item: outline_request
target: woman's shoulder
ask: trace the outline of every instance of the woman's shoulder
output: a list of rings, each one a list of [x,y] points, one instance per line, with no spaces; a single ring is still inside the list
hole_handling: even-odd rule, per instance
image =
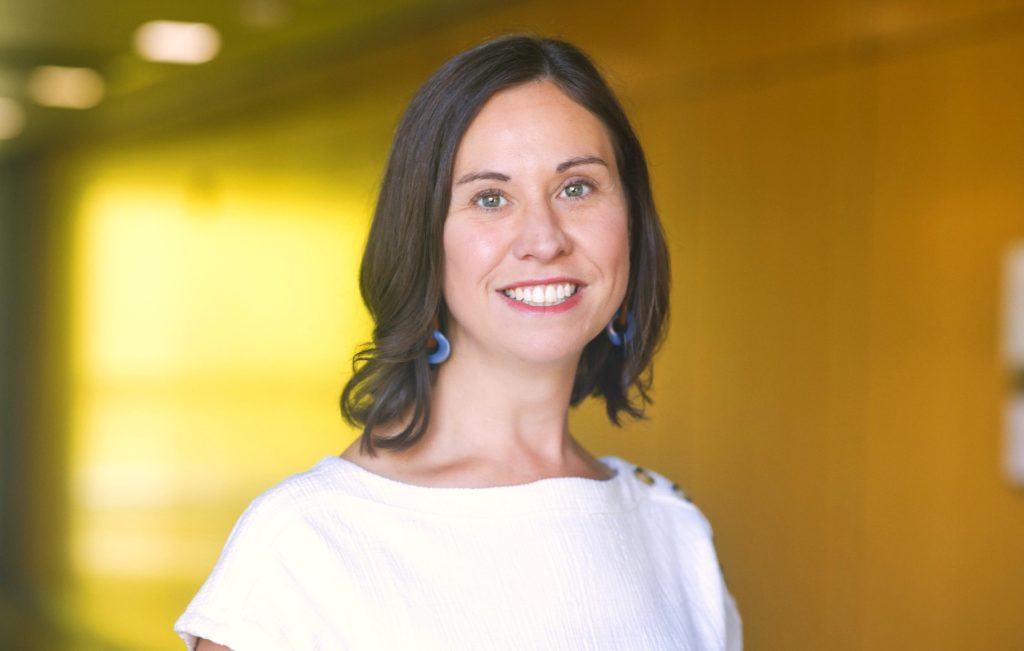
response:
[[[601,460],[614,467],[623,475],[622,479],[633,486],[641,500],[655,507],[657,512],[668,518],[676,520],[685,526],[710,537],[713,533],[709,521],[690,495],[682,486],[682,480],[678,481],[646,464],[635,463],[617,456],[604,456]]]
[[[693,501],[689,495],[679,483],[646,464],[635,463],[617,456],[610,455],[601,458],[601,460],[613,466],[618,472],[626,474],[627,478],[638,485],[646,487],[647,493],[650,497],[658,499],[666,499],[672,503],[683,503],[693,506]]]
[[[338,457],[329,457],[324,458],[307,470],[290,475],[261,493],[250,502],[239,518],[236,528],[258,529],[268,535],[294,525],[297,521],[305,518],[306,514],[318,512],[325,500],[335,499],[344,493],[346,482],[343,463],[339,463]]]
[[[324,494],[338,490],[340,484],[344,484],[345,478],[344,474],[345,462],[337,456],[325,456],[309,468],[286,477],[263,493],[258,499],[277,501],[289,501],[309,499],[314,499]]]

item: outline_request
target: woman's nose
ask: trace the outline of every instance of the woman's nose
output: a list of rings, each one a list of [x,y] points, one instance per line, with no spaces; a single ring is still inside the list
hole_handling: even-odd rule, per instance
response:
[[[539,261],[546,262],[571,252],[571,240],[563,228],[561,217],[547,201],[535,201],[526,206],[520,220],[520,225],[514,245],[513,252],[518,259],[533,258]]]

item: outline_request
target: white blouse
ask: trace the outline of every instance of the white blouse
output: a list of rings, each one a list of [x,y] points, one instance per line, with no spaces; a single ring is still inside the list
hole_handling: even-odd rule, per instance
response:
[[[340,457],[327,457],[308,471],[285,480],[256,499],[237,522],[212,573],[174,627],[192,650],[200,636],[238,651],[297,649],[544,649],[741,650],[742,628],[735,602],[723,582],[706,519],[667,478],[610,455],[600,459],[617,473],[608,481],[574,477],[548,478],[521,485],[478,488],[437,488],[411,485],[380,476]]]

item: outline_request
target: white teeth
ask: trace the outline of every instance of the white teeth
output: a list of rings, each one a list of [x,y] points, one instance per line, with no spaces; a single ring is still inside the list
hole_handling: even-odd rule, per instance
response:
[[[578,288],[574,283],[560,283],[516,288],[504,290],[504,294],[510,298],[534,306],[552,306],[563,302],[575,294]]]

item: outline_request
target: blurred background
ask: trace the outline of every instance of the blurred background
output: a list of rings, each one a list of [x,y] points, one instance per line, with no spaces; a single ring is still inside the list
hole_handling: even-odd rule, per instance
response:
[[[1005,415],[1015,391],[1010,312],[1012,254],[1024,239],[1024,2],[1018,0],[594,1],[329,0],[89,0],[0,0],[0,638],[7,649],[178,649],[171,626],[211,568],[235,519],[256,493],[342,449],[357,435],[341,423],[336,402],[355,348],[371,331],[356,288],[358,262],[391,133],[413,90],[442,62],[465,47],[513,30],[565,37],[591,52],[621,96],[645,144],[674,262],[672,331],[656,365],[656,402],[648,420],[616,430],[597,404],[573,414],[572,431],[596,454],[616,454],[658,470],[683,486],[710,518],[725,573],[745,621],[748,650],[1024,650],[1024,494],[1009,455],[1016,443]]]

